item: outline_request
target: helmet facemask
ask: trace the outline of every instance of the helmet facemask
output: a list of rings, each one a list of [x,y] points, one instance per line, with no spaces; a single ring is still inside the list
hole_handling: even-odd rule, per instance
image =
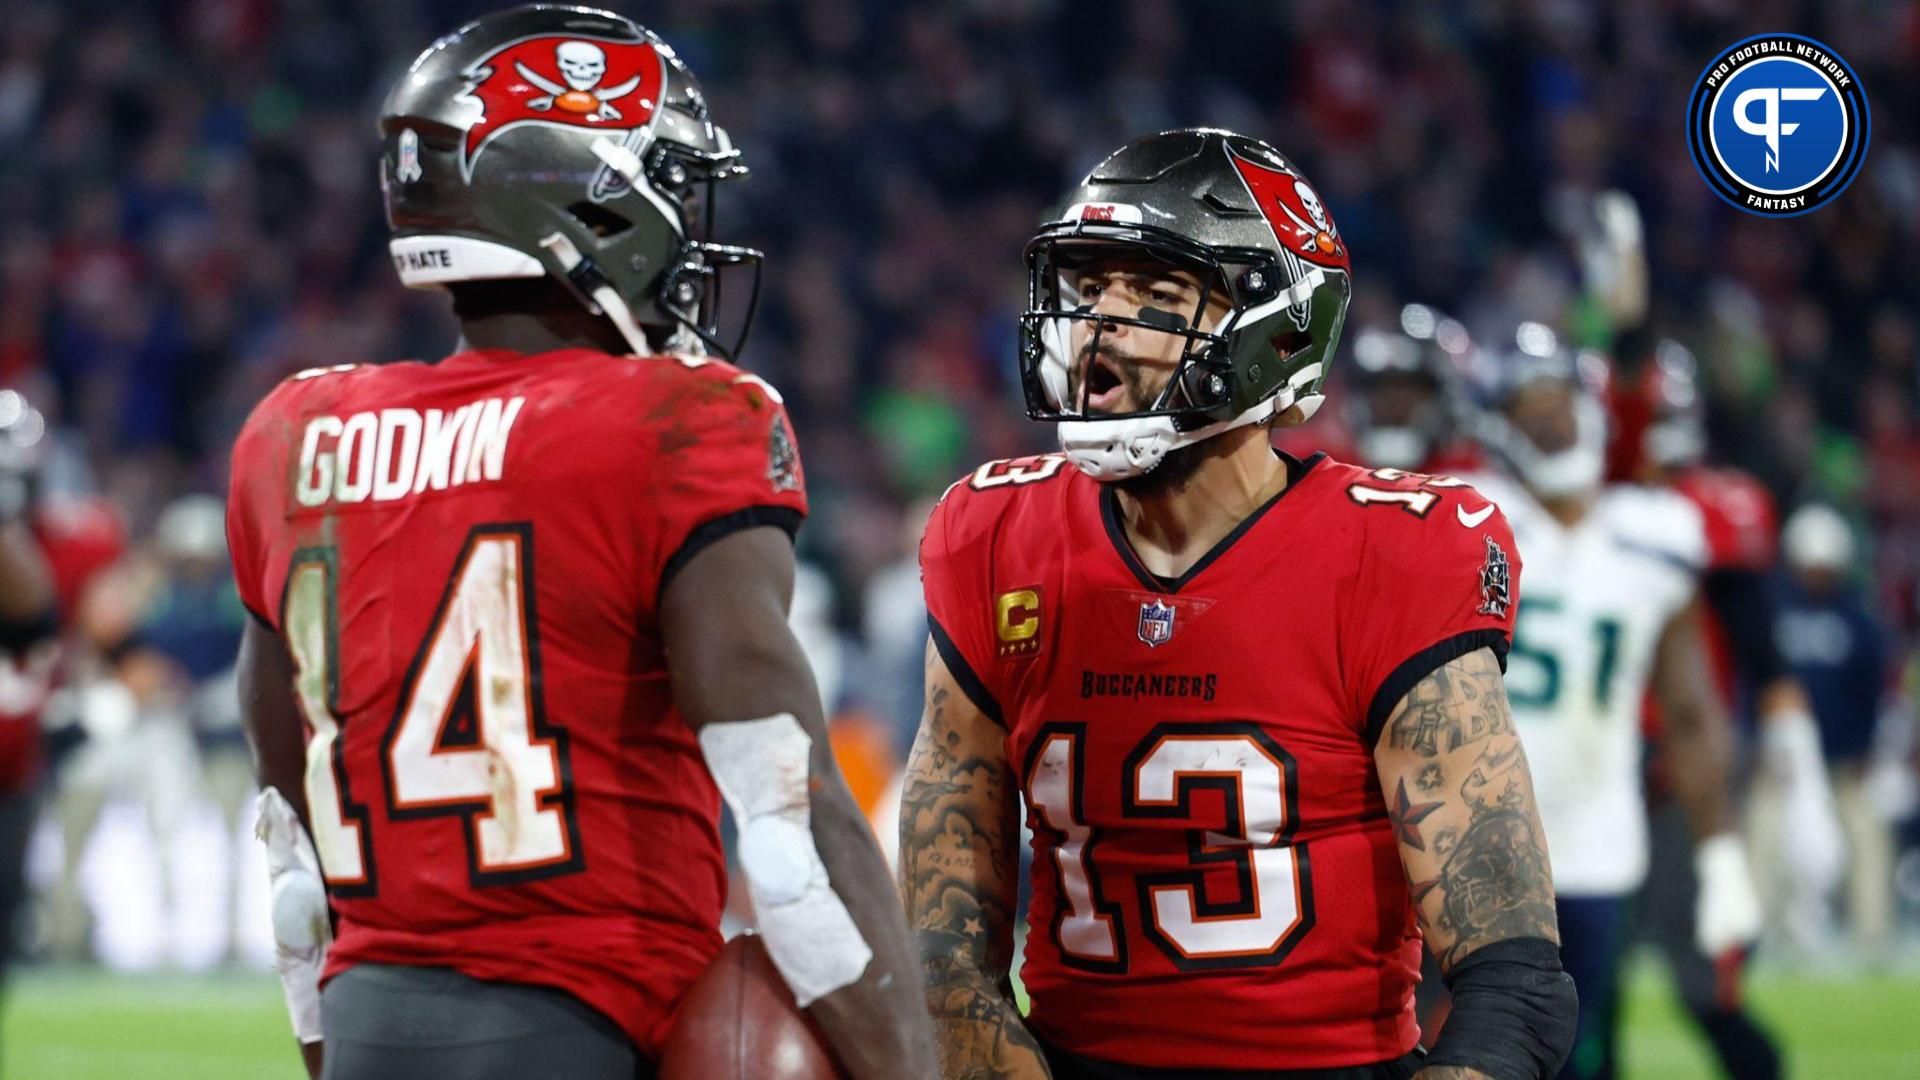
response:
[[[1203,426],[1210,418],[1207,413],[1225,402],[1232,366],[1225,359],[1228,339],[1210,329],[1217,324],[1208,311],[1233,302],[1226,267],[1184,252],[1140,243],[1078,238],[1037,241],[1029,250],[1030,308],[1021,318],[1023,383],[1028,389],[1028,415],[1035,419],[1096,421],[1172,417],[1177,428]],[[1130,316],[1083,293],[1082,288],[1108,276],[1132,279],[1124,283],[1141,303]],[[1132,399],[1132,407],[1121,410],[1099,400],[1120,391]],[[1153,387],[1147,381],[1170,363],[1164,381]]]
[[[1081,222],[1070,228],[1048,228],[1028,246],[1029,304],[1021,319],[1021,374],[1029,418],[1059,423],[1062,447],[1077,466],[1097,479],[1116,480],[1148,472],[1169,452],[1243,425],[1262,422],[1298,403],[1308,412],[1317,405],[1321,366],[1289,381],[1278,381],[1285,360],[1312,340],[1280,314],[1299,296],[1302,304],[1326,279],[1317,268],[1301,267],[1298,278],[1287,278],[1270,252],[1214,249],[1149,225],[1105,226]],[[1146,304],[1127,312],[1100,310],[1081,294],[1080,275],[1098,266],[1133,268],[1144,281],[1183,275],[1186,297],[1178,303]],[[1137,373],[1146,365],[1115,357],[1108,345],[1125,327],[1127,338],[1152,333],[1144,342],[1177,340],[1169,374],[1147,399]],[[1133,407],[1117,413],[1097,403],[1116,373],[1135,399]],[[1266,340],[1250,341],[1244,331],[1273,332],[1276,321],[1286,327]],[[1250,351],[1270,363],[1263,376],[1261,360],[1239,355]]]
[[[715,218],[719,184],[747,176],[749,170],[738,161],[739,153],[726,144],[724,132],[717,129],[724,149],[708,152],[674,142],[656,141],[635,173],[630,155],[595,150],[605,163],[597,188],[613,198],[632,191],[644,195],[664,215],[677,215],[681,242],[668,270],[656,279],[653,298],[637,297],[630,300],[643,312],[648,298],[653,309],[671,319],[671,332],[665,335],[665,346],[673,351],[714,354],[729,358],[737,357],[750,331],[759,296],[764,254],[755,248],[718,243]],[[727,270],[750,269],[751,279],[738,327],[730,342],[722,340],[723,284]],[[583,287],[577,267],[566,278],[582,301],[595,309],[591,290]]]
[[[1349,291],[1347,252],[1318,197],[1280,153],[1265,144],[1217,129],[1186,129],[1135,138],[1096,166],[1073,192],[1063,213],[1043,224],[1025,250],[1030,294],[1020,325],[1020,372],[1029,418],[1057,424],[1063,450],[1079,469],[1100,481],[1120,480],[1150,472],[1170,452],[1292,410],[1303,420],[1319,406],[1325,375],[1345,320]],[[1118,267],[1127,292],[1101,303],[1083,293],[1079,273],[1097,266]],[[1178,303],[1151,300],[1154,281],[1181,283]]]

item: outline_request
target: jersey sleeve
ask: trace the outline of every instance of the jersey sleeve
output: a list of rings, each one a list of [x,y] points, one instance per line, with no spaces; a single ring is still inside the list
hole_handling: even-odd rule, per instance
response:
[[[278,604],[268,577],[270,536],[283,511],[279,501],[285,497],[286,485],[282,464],[288,453],[283,440],[272,433],[277,429],[291,426],[291,420],[283,424],[285,384],[256,406],[237,437],[231,453],[226,512],[226,530],[230,563],[240,601],[253,616],[270,626],[277,626]]]
[[[1418,682],[1453,660],[1483,648],[1492,649],[1504,669],[1518,606],[1521,561],[1504,512],[1469,486],[1432,489],[1441,496],[1422,518],[1381,507],[1366,508],[1373,517],[1356,583],[1352,612],[1344,621],[1342,647],[1355,716],[1363,717],[1366,745],[1373,746],[1393,709]]]
[[[678,571],[707,546],[745,528],[768,525],[795,536],[807,510],[804,477],[792,426],[777,392],[764,381],[716,360],[690,367],[664,358],[650,399],[640,406],[646,413],[642,428],[643,452],[650,461],[653,483],[646,499],[648,520],[642,534],[648,537],[657,598]]]
[[[972,518],[977,507],[969,506],[970,489],[963,483],[955,485],[932,510],[920,544],[921,575],[932,643],[958,684],[981,712],[1002,726],[1006,723],[995,693],[981,676],[992,670],[990,659],[993,655],[991,612],[988,601],[991,590],[990,536]]]

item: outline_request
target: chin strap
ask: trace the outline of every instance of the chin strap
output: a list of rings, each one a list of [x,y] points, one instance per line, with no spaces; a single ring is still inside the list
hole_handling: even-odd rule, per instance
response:
[[[540,245],[557,259],[564,274],[563,280],[581,299],[591,312],[608,318],[637,355],[646,356],[653,351],[640,327],[636,324],[630,308],[592,262],[583,255],[569,238],[558,231],[540,241]]]
[[[1178,431],[1173,417],[1164,415],[1095,421],[1061,421],[1058,427],[1061,448],[1071,462],[1084,473],[1098,481],[1109,482],[1150,472],[1173,450],[1200,442],[1229,430],[1263,421],[1283,409],[1282,398],[1291,399],[1292,391],[1282,389],[1281,394],[1260,403],[1236,417],[1188,431]]]
[[[1070,420],[1057,423],[1060,445],[1067,458],[1086,475],[1101,482],[1115,481],[1150,472],[1173,450],[1198,443],[1233,429],[1265,421],[1293,409],[1299,411],[1301,423],[1313,416],[1325,400],[1321,393],[1299,393],[1299,388],[1311,385],[1319,376],[1323,365],[1311,364],[1293,375],[1287,386],[1233,418],[1186,431],[1177,430],[1174,417],[1163,415],[1102,420]]]

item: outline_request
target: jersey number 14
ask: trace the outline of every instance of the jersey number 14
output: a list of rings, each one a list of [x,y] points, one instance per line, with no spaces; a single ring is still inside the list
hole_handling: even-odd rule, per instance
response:
[[[470,879],[477,885],[520,882],[578,869],[580,849],[567,779],[565,732],[544,722],[532,584],[532,529],[527,523],[476,526],[469,534],[425,637],[406,675],[395,715],[382,741],[380,761],[389,818],[396,820],[444,815],[464,817]],[[344,895],[371,894],[376,881],[368,815],[343,781],[338,698],[341,665],[336,591],[339,568],[333,547],[303,549],[292,557],[281,617],[296,670],[296,698],[313,735],[308,742],[305,784],[315,845],[329,886]]]

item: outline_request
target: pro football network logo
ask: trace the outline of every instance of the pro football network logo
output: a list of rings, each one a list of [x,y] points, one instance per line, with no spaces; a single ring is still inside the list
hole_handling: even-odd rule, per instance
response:
[[[510,43],[476,62],[463,73],[469,84],[459,100],[478,103],[482,115],[467,128],[461,160],[463,178],[470,179],[474,162],[492,139],[515,126],[527,123],[631,132],[648,126],[657,112],[665,84],[665,63],[650,43],[544,35]]]
[[[1743,210],[1760,216],[1791,217],[1810,212],[1835,198],[1853,181],[1865,160],[1870,136],[1870,115],[1864,91],[1850,66],[1823,43],[1795,34],[1765,34],[1739,41],[1711,60],[1695,85],[1688,112],[1689,147],[1697,170],[1720,198]]]
[[[1137,633],[1139,640],[1151,648],[1156,648],[1170,640],[1174,632],[1176,609],[1165,601],[1157,599],[1141,604]]]

